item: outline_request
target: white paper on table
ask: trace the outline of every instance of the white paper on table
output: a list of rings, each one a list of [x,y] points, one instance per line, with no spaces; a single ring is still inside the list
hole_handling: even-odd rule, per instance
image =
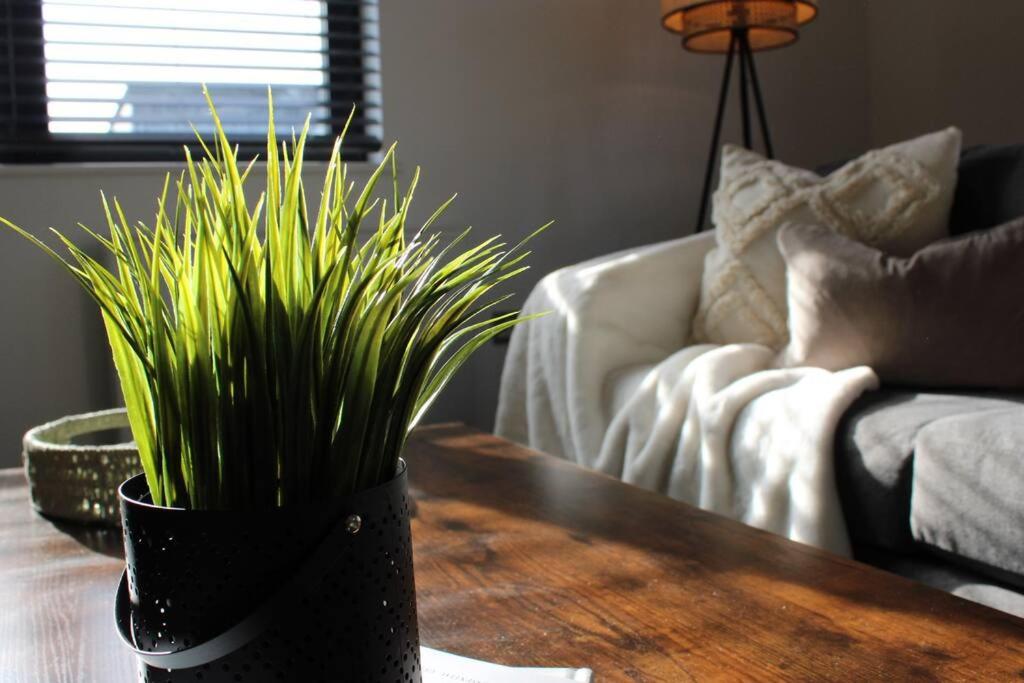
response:
[[[588,669],[564,668],[539,668],[511,667],[463,657],[421,646],[421,661],[423,677],[423,683],[552,683],[556,680],[574,681],[578,683],[592,683],[592,671]]]

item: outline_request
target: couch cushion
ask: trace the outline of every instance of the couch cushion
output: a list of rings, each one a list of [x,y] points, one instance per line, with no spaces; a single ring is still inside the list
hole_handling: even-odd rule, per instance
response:
[[[883,390],[865,393],[846,413],[836,432],[835,459],[837,484],[851,539],[856,543],[897,550],[911,550],[915,545],[910,526],[912,459],[918,434],[923,428],[943,418],[1002,410],[1019,406],[1023,396],[994,393],[952,394]]]
[[[911,531],[916,540],[945,552],[952,562],[961,557],[974,561],[971,565],[984,571],[985,566],[995,568],[999,577],[1006,580],[1006,572],[1017,576],[1020,584],[1024,586],[1024,405],[1000,409],[966,413],[937,420],[921,429],[916,438],[910,512]]]

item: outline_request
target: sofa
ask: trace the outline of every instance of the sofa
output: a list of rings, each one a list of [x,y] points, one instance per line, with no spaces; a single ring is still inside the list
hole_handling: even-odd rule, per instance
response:
[[[895,386],[882,383],[860,393],[837,419],[830,453],[835,490],[854,558],[1005,611],[1024,616],[1024,391],[935,390],[925,386]],[[602,405],[620,407],[642,381],[649,365],[674,354],[687,335],[694,309],[692,286],[712,242],[702,235],[596,260],[549,276],[537,288],[548,290],[546,302],[554,305],[553,320],[543,324],[586,341],[589,330],[574,329],[582,324],[603,325],[600,309],[614,302],[617,319],[612,334],[629,337],[614,348],[628,348],[628,361],[609,357],[594,343],[551,344],[551,336],[533,335],[525,328],[516,331],[510,352],[522,355],[524,347],[546,343],[564,365],[602,366],[591,380],[568,383],[536,376],[524,387],[522,361],[512,372],[506,364],[496,431],[502,435],[569,458],[556,444],[568,443],[573,423],[593,416],[580,415],[582,395],[602,393]],[[949,221],[952,236],[990,228],[1024,214],[1024,146],[985,146],[966,149],[959,159],[957,183]],[[658,291],[688,288],[687,293],[667,301],[656,296]],[[578,441],[571,447],[579,452],[597,449],[599,443]],[[522,406],[512,406],[512,398],[528,404],[532,418],[523,418]],[[636,282],[636,269],[650,273],[651,282]],[[631,308],[623,300],[644,313],[633,325]],[[819,168],[823,175],[841,164]],[[629,283],[620,275],[633,268]],[[536,392],[546,382],[553,389]]]
[[[861,397],[846,413],[835,435],[836,482],[856,558],[968,598],[1019,615],[1024,615],[1024,386],[1020,392],[934,392],[925,387],[884,386]],[[980,146],[965,150],[959,163],[957,188],[949,221],[952,236],[990,228],[1024,214],[1024,146]]]

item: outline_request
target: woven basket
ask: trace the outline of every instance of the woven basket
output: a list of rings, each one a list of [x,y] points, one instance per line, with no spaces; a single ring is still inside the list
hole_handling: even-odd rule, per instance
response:
[[[120,524],[118,488],[124,481],[141,472],[135,443],[125,443],[93,446],[72,444],[72,439],[89,433],[128,427],[127,412],[121,408],[65,417],[32,429],[25,434],[23,441],[23,457],[33,505],[37,511],[51,518],[116,526]]]

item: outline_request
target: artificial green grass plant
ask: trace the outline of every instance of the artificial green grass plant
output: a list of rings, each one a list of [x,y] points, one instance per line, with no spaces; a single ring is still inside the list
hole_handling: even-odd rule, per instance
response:
[[[245,187],[254,165],[240,162],[207,95],[216,130],[213,150],[201,141],[204,157],[197,161],[185,150],[186,168],[174,183],[167,175],[152,225],[129,223],[116,199],[103,201],[110,236],[80,226],[113,257],[110,269],[54,229],[70,256],[64,258],[28,232],[1,218],[4,223],[61,262],[100,307],[145,476],[155,504],[196,509],[255,509],[323,500],[376,485],[393,477],[408,432],[469,355],[499,333],[522,321],[515,313],[491,316],[486,295],[498,284],[524,270],[522,245],[507,249],[496,237],[456,254],[465,232],[445,246],[431,227],[452,200],[443,204],[412,236],[405,235],[419,169],[404,194],[399,189],[393,145],[358,194],[341,159],[341,136],[333,146],[315,215],[309,207],[301,174],[309,121],[298,139],[278,146],[270,102],[265,189],[253,205],[246,201]],[[391,202],[374,195],[380,178],[390,177]]]

